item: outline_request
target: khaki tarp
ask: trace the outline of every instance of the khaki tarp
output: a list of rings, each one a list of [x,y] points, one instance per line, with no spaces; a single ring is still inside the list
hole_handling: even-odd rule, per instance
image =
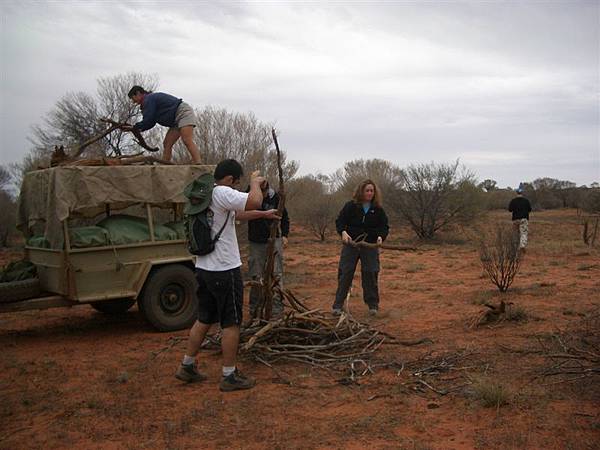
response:
[[[31,236],[31,229],[37,224],[43,224],[45,236],[52,248],[63,248],[62,221],[72,216],[94,217],[105,211],[107,203],[115,210],[141,203],[149,203],[154,206],[169,207],[174,203],[185,203],[183,192],[186,185],[201,174],[213,171],[214,166],[189,165],[164,165],[160,166],[64,166],[30,172],[24,177],[18,204],[17,226],[27,238]]]

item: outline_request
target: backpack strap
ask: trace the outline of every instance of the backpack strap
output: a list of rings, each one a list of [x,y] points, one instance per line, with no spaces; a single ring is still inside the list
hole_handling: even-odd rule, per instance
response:
[[[218,241],[228,222],[228,221],[230,214],[230,209],[227,213],[226,219],[223,225],[219,231],[215,236],[213,240],[215,243]]]

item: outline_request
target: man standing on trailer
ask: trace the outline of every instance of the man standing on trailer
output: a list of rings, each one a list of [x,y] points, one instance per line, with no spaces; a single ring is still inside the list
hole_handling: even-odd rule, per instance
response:
[[[132,126],[125,127],[126,130],[136,129],[140,131],[146,131],[154,127],[157,123],[169,128],[163,142],[163,160],[170,161],[172,156],[172,148],[179,138],[182,139],[191,157],[194,164],[201,164],[200,152],[193,139],[193,131],[197,124],[197,119],[192,107],[181,99],[165,93],[146,91],[142,86],[133,86],[127,96],[142,108],[143,120]]]

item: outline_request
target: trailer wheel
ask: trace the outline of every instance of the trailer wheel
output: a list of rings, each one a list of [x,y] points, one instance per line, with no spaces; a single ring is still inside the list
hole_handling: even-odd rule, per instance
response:
[[[170,331],[188,328],[194,323],[197,317],[197,306],[196,295],[197,283],[192,269],[180,264],[175,264],[161,267],[151,273],[150,278],[146,281],[143,292],[138,301],[138,305],[145,318],[156,328],[161,331]]]
[[[136,300],[132,299],[125,298],[123,299],[119,299],[103,301],[91,303],[91,306],[98,311],[106,314],[113,315],[121,314],[125,312],[131,308],[135,304]]]
[[[6,303],[29,299],[39,296],[40,292],[40,284],[38,278],[29,278],[31,279],[0,283],[0,302]]]

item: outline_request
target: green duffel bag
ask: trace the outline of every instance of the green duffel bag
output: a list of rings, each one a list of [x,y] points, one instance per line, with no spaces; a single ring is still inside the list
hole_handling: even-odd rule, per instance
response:
[[[106,246],[110,244],[108,231],[98,226],[86,226],[84,227],[76,227],[69,230],[70,244],[72,248],[86,248],[91,247]]]
[[[82,227],[74,227],[69,229],[69,235],[71,248],[86,248],[91,247],[106,246],[110,244],[108,231],[103,228],[96,226],[86,226]],[[30,247],[41,248],[50,248],[50,245],[48,241],[44,236],[36,235],[27,240],[26,245]]]
[[[177,234],[177,238],[180,239],[186,239],[185,229],[184,224],[183,222],[169,222],[164,224],[164,226],[169,228],[176,232]]]
[[[30,247],[41,248],[50,248],[50,244],[48,240],[42,235],[31,236],[26,242],[26,245]]]
[[[138,217],[126,215],[116,215],[105,218],[96,225],[103,228],[109,233],[109,240],[112,245],[120,245],[150,241],[150,234],[147,219]],[[154,225],[154,238],[159,241],[170,240],[178,240],[177,232],[163,225]]]

